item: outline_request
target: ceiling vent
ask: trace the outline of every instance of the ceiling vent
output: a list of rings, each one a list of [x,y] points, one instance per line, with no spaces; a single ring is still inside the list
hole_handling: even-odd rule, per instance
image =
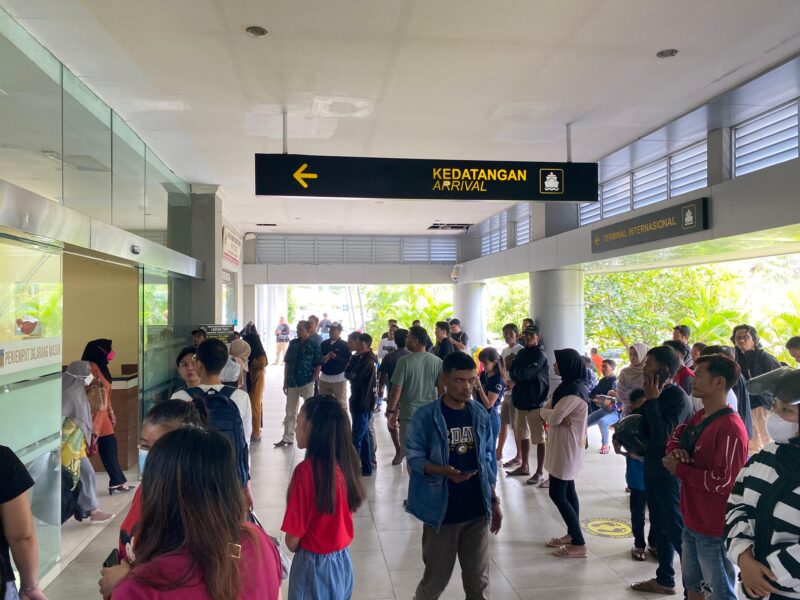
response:
[[[431,230],[452,230],[467,231],[473,224],[459,223],[446,223],[436,222],[431,225],[426,229]]]
[[[256,226],[259,227],[277,227],[277,224],[275,223],[257,223]]]

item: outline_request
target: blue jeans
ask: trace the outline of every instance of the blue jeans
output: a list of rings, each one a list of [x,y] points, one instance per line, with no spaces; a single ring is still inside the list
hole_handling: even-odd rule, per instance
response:
[[[703,595],[710,600],[736,600],[734,568],[725,551],[724,537],[712,537],[684,528],[682,539],[682,556],[681,561],[684,585],[687,590]]]
[[[360,457],[363,475],[372,475],[371,446],[369,432],[369,423],[372,416],[372,412],[357,412],[351,411],[353,443]]]
[[[495,406],[489,413],[490,428],[493,440],[493,448],[497,448],[497,442],[501,425],[499,410],[499,406]]]
[[[678,480],[670,475],[667,479],[664,475],[649,478],[645,472],[645,482],[647,503],[651,509],[651,527],[655,529],[659,565],[656,572],[656,579],[659,584],[669,587],[675,587],[675,574],[673,563],[675,551],[680,557],[682,552],[682,536],[684,528],[683,520],[679,510],[680,498],[680,485]]]
[[[6,582],[6,587],[4,596],[4,600],[19,600],[19,596],[17,590],[14,580],[10,580]]]
[[[354,574],[349,548],[326,554],[318,554],[299,548],[294,556],[289,577],[288,600],[349,600],[352,595],[354,584]]]
[[[616,410],[610,413],[602,409],[595,411],[588,416],[587,427],[598,425],[601,432],[602,444],[607,446],[609,443],[609,430],[610,426],[616,423],[620,420],[620,415]]]

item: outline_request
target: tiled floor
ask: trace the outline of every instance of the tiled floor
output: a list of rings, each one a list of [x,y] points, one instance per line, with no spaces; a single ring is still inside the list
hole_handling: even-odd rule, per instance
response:
[[[611,539],[587,536],[590,557],[585,560],[556,559],[542,543],[549,537],[565,534],[565,529],[545,490],[525,485],[524,480],[501,476],[497,492],[501,498],[504,517],[502,531],[491,539],[490,597],[494,600],[574,600],[602,598],[643,598],[628,587],[631,582],[654,576],[656,564],[652,559],[645,563],[634,563],[630,557],[631,539]],[[406,492],[407,478],[404,466],[391,467],[393,452],[383,416],[376,415],[379,466],[376,476],[365,479],[369,501],[355,514],[355,538],[351,547],[356,574],[355,599],[411,599],[422,573],[421,546],[421,523],[403,511],[402,502]],[[253,491],[257,513],[268,532],[278,535],[283,515],[286,490],[293,466],[303,459],[298,449],[276,450],[271,445],[282,436],[283,396],[280,390],[282,369],[269,367],[263,441],[251,448]],[[590,433],[590,444],[581,478],[577,482],[582,519],[609,517],[629,521],[623,459],[613,454],[604,456],[598,453],[599,433],[595,427]],[[118,517],[101,532],[55,579],[47,589],[49,600],[95,598],[100,564],[114,544],[122,516]],[[457,565],[443,599],[463,598],[459,569]]]

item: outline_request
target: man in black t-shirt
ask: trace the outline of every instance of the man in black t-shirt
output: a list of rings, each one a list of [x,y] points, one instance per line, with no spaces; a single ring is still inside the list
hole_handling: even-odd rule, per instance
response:
[[[16,566],[20,576],[20,596],[25,600],[44,600],[45,596],[39,588],[36,539],[27,491],[34,486],[34,482],[21,462],[10,448],[0,445],[0,514],[0,592],[6,598],[6,588],[15,585],[10,559],[10,549],[13,550]],[[12,591],[10,597],[15,597]]]
[[[468,353],[468,355],[470,350],[469,343],[469,338],[466,332],[461,329],[461,323],[459,319],[455,318],[450,321],[450,338],[456,350]]]
[[[436,344],[430,352],[442,360],[451,354],[456,351],[453,341],[449,338],[449,324],[445,321],[436,322],[435,331]]]
[[[651,509],[651,526],[657,533],[658,566],[655,578],[633,584],[632,588],[641,592],[675,595],[675,574],[673,566],[674,552],[681,556],[682,548],[683,520],[680,511],[680,490],[678,480],[666,470],[662,462],[668,440],[677,427],[690,419],[694,412],[693,405],[683,389],[671,382],[680,365],[680,359],[670,346],[658,346],[648,351],[643,369],[644,377],[645,403],[633,412],[643,416],[641,430],[646,442],[646,452],[644,458],[644,474],[647,502]]]
[[[406,346],[406,339],[409,331],[405,329],[398,329],[394,335],[397,349],[387,354],[380,364],[379,368],[378,407],[380,407],[384,391],[386,389],[386,397],[388,400],[391,390],[391,379],[399,360],[410,353]],[[398,465],[402,463],[403,452],[400,443],[399,432],[399,428],[393,427],[389,427],[389,431],[395,450],[395,456],[392,461],[392,465]]]

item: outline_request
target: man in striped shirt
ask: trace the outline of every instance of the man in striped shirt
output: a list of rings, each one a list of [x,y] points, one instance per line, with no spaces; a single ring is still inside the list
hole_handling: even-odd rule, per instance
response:
[[[700,600],[709,597],[719,600],[736,600],[734,567],[726,555],[724,530],[727,500],[739,472],[747,460],[748,435],[741,417],[727,405],[727,394],[739,378],[740,371],[736,362],[721,354],[699,357],[695,367],[694,395],[702,399],[703,409],[697,412],[689,422],[676,428],[667,445],[667,453],[663,460],[664,467],[681,481],[680,506],[684,521],[681,559],[683,580],[689,600]]]

